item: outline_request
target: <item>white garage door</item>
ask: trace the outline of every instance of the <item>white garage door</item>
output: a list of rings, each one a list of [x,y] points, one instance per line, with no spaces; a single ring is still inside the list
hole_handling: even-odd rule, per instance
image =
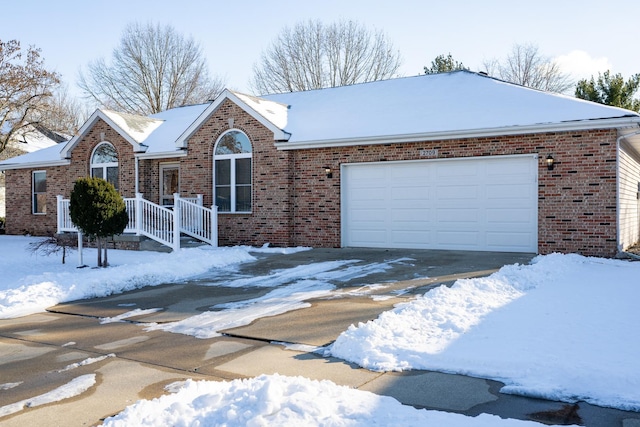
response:
[[[342,245],[349,247],[380,247],[522,252],[537,252],[537,157],[532,155],[475,158],[350,164],[342,165]]]

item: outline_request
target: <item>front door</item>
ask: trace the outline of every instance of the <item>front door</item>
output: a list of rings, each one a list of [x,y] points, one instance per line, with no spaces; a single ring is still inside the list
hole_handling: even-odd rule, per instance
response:
[[[179,193],[179,163],[171,163],[169,164],[160,164],[160,204],[166,206],[172,206],[174,203],[174,193]]]

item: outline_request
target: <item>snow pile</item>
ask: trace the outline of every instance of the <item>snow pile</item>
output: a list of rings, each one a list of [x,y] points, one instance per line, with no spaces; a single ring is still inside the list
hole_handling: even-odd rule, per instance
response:
[[[640,341],[628,335],[640,322],[640,311],[636,308],[640,293],[640,263],[555,254],[537,257],[529,266],[507,266],[489,277],[457,281],[451,288],[442,286],[413,301],[381,315],[374,321],[351,327],[338,338],[330,350],[331,354],[376,371],[416,369],[436,370],[499,380],[507,384],[502,392],[573,402],[581,400],[598,405],[640,412]]]
[[[496,416],[484,414],[474,418],[444,412],[421,410],[402,405],[395,399],[336,385],[329,381],[315,381],[299,377],[271,376],[264,375],[253,379],[235,380],[231,382],[187,381],[172,394],[151,400],[141,400],[125,409],[122,413],[106,419],[103,425],[107,427],[175,425],[173,426],[224,426],[228,427],[263,426],[393,426],[446,426],[451,427],[540,426],[536,423],[514,420],[504,420]]]

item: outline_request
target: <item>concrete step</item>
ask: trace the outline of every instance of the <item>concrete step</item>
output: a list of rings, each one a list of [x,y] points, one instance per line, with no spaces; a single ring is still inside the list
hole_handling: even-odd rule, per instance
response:
[[[147,237],[141,236],[139,246],[139,250],[147,251],[164,252],[170,252],[173,250],[171,248]],[[208,244],[191,237],[182,235],[180,239],[180,247],[183,248],[199,247]]]

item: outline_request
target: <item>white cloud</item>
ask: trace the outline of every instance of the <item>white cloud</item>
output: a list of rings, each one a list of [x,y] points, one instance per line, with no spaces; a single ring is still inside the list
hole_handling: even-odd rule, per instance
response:
[[[574,50],[565,55],[560,55],[554,59],[564,72],[568,73],[575,79],[588,79],[593,76],[597,77],[598,73],[613,69],[612,65],[607,57],[593,58],[587,52],[580,50]]]

